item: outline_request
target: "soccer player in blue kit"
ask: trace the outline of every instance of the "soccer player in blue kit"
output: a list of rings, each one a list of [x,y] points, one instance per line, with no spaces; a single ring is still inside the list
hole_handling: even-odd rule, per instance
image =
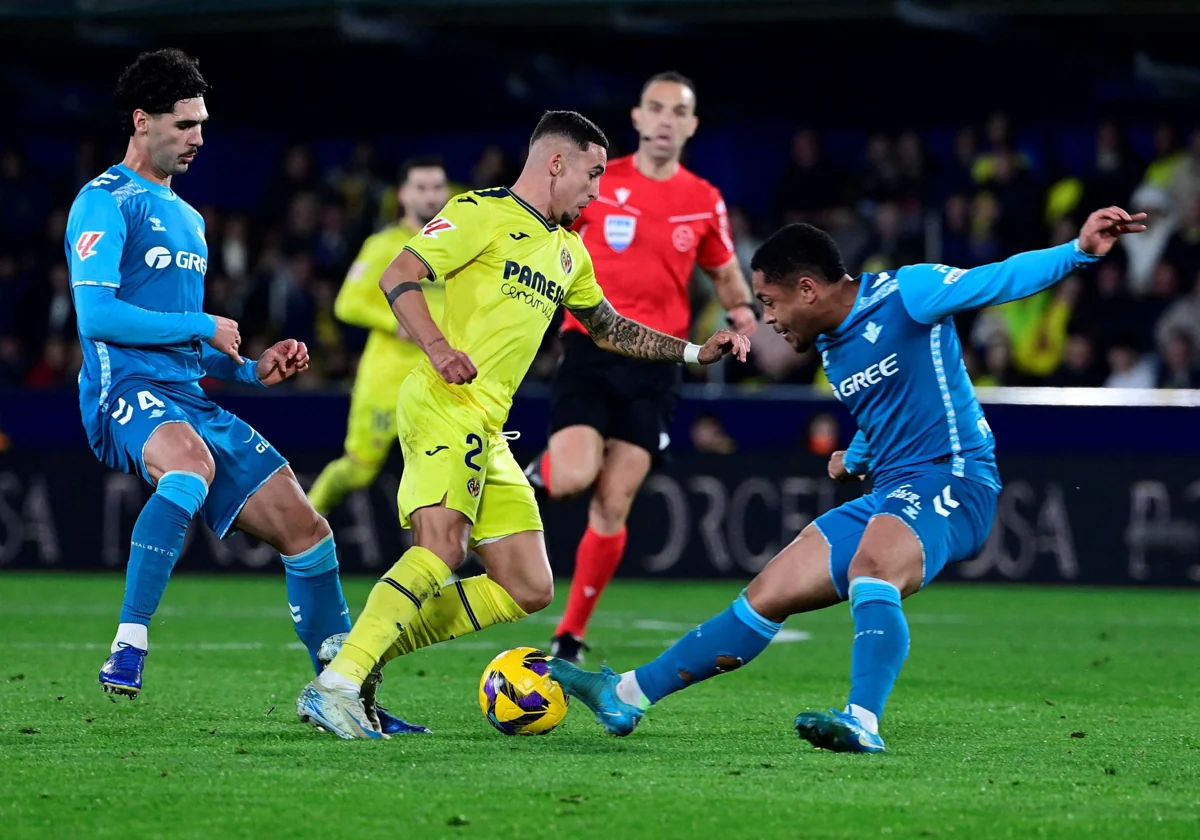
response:
[[[277,342],[257,361],[240,358],[237,322],[203,313],[204,278],[208,259],[203,217],[172,190],[172,178],[187,171],[201,146],[207,86],[194,59],[176,49],[143,53],[119,78],[114,97],[129,139],[125,159],[82,187],[70,211],[65,244],[84,360],[79,379],[81,417],[93,451],[107,466],[139,475],[156,489],[134,524],[119,628],[98,679],[104,690],[134,698],[141,692],[150,623],[181,551],[190,520],[196,512],[222,538],[239,529],[281,551],[292,620],[318,671],[318,652],[324,638],[351,630],[349,611],[341,591],[334,539],[327,521],[314,510],[286,461],[256,430],[209,399],[198,382],[208,376],[261,388],[277,384],[309,367],[306,345],[291,339]],[[426,731],[379,711],[382,732]]]
[[[800,737],[823,749],[875,753],[886,750],[877,725],[909,649],[909,632],[900,602],[930,582],[947,564],[970,558],[981,550],[991,530],[1001,485],[994,454],[994,440],[966,371],[953,321],[954,313],[1016,300],[1046,289],[1079,267],[1107,255],[1119,236],[1144,230],[1144,216],[1113,207],[1093,212],[1072,242],[968,270],[925,264],[851,278],[833,241],[825,232],[803,223],[784,227],[762,244],[752,259],[754,291],[764,307],[764,320],[801,353],[815,344],[837,397],[852,413],[859,428],[847,450],[832,455],[828,474],[838,480],[871,476],[872,492],[823,514],[775,557],[726,610],[689,633],[652,662],[624,674],[584,671],[563,660],[551,660],[550,673],[568,693],[587,704],[610,734],[629,735],[652,704],[694,683],[742,667],[764,650],[789,616],[849,601],[855,629],[851,655],[851,685],[846,709],[801,713],[794,722]]]

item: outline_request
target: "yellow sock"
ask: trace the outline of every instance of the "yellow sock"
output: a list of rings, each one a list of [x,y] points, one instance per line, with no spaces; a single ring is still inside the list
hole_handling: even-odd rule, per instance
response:
[[[425,603],[415,618],[405,625],[396,642],[383,657],[384,662],[434,644],[466,635],[497,624],[514,622],[528,615],[503,588],[484,574],[459,581],[447,587]]]
[[[319,514],[327,515],[340,504],[351,491],[367,487],[372,484],[379,472],[377,468],[361,464],[346,455],[326,465],[314,482],[308,494],[309,500]]]
[[[451,572],[443,561],[427,549],[413,545],[374,587],[363,610],[338,654],[328,666],[331,671],[347,677],[361,685],[370,672],[396,642],[402,630],[416,618],[421,607],[437,593]]]

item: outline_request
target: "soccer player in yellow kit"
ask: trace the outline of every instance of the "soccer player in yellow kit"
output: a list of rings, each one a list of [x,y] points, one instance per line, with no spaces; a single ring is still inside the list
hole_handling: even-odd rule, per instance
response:
[[[397,323],[379,289],[380,277],[409,240],[425,226],[446,203],[450,195],[444,163],[440,157],[429,156],[410,159],[401,168],[398,195],[404,218],[367,238],[352,265],[335,302],[335,315],[340,321],[371,330],[361,357],[352,394],[343,456],[327,465],[307,493],[316,511],[327,516],[352,491],[369,487],[376,479],[396,438],[396,405],[401,383],[425,355]],[[444,278],[421,286],[434,322],[441,320],[445,294]]]
[[[384,738],[364,707],[361,686],[389,660],[412,650],[526,616],[552,602],[553,582],[534,493],[507,444],[515,435],[503,431],[512,400],[559,305],[568,306],[600,347],[632,357],[707,365],[731,353],[744,360],[750,340],[723,329],[701,346],[655,331],[619,315],[604,298],[579,235],[566,229],[597,195],[609,143],[598,127],[577,112],[548,111],[534,129],[524,170],[512,187],[475,191],[456,197],[410,241],[379,282],[400,324],[428,356],[402,384],[396,417],[406,465],[397,499],[402,525],[413,530],[413,545],[373,588],[364,610],[330,664],[297,698],[297,712],[301,719],[344,738]],[[444,278],[448,286],[442,328],[435,323],[420,291],[423,281]],[[442,587],[464,559],[473,547],[487,573]]]

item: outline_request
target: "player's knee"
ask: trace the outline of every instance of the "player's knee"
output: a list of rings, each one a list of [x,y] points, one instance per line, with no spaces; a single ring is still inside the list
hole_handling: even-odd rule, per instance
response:
[[[554,597],[554,585],[552,576],[548,573],[534,579],[522,581],[507,590],[510,596],[526,614],[532,614],[549,606]]]
[[[792,606],[792,593],[784,588],[774,584],[763,575],[758,575],[747,588],[746,597],[751,607],[760,615],[772,621],[781,623],[793,613]]]
[[[197,438],[189,441],[181,447],[176,457],[172,459],[173,463],[168,471],[181,471],[193,473],[202,477],[207,484],[211,485],[215,477],[215,463],[210,451],[204,443]]]
[[[288,526],[282,529],[283,535],[279,549],[282,554],[289,556],[303,553],[331,535],[332,531],[326,518],[312,509],[308,515],[302,516],[295,513],[287,513]]]
[[[548,490],[552,498],[559,499],[567,499],[580,494],[590,487],[595,477],[595,472],[587,463],[573,463],[565,460],[560,466],[556,461],[552,467],[551,479]]]

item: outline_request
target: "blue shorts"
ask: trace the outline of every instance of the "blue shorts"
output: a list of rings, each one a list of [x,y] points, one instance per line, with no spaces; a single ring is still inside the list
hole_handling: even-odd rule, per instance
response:
[[[982,549],[992,529],[999,493],[984,484],[940,472],[929,472],[890,482],[869,494],[827,512],[815,520],[814,524],[830,546],[830,574],[839,597],[848,598],[848,568],[869,521],[877,515],[893,515],[914,532],[923,550],[922,586],[928,584],[948,564],[971,558]]]
[[[194,393],[143,382],[128,385],[124,390],[113,390],[107,414],[84,415],[84,423],[93,452],[104,464],[127,473],[136,473],[153,485],[144,462],[144,446],[159,426],[171,423],[186,423],[201,437],[211,454],[215,465],[215,475],[199,514],[217,535],[223,538],[230,534],[235,520],[248,498],[288,462],[257,431],[234,415],[218,406],[201,391]]]

